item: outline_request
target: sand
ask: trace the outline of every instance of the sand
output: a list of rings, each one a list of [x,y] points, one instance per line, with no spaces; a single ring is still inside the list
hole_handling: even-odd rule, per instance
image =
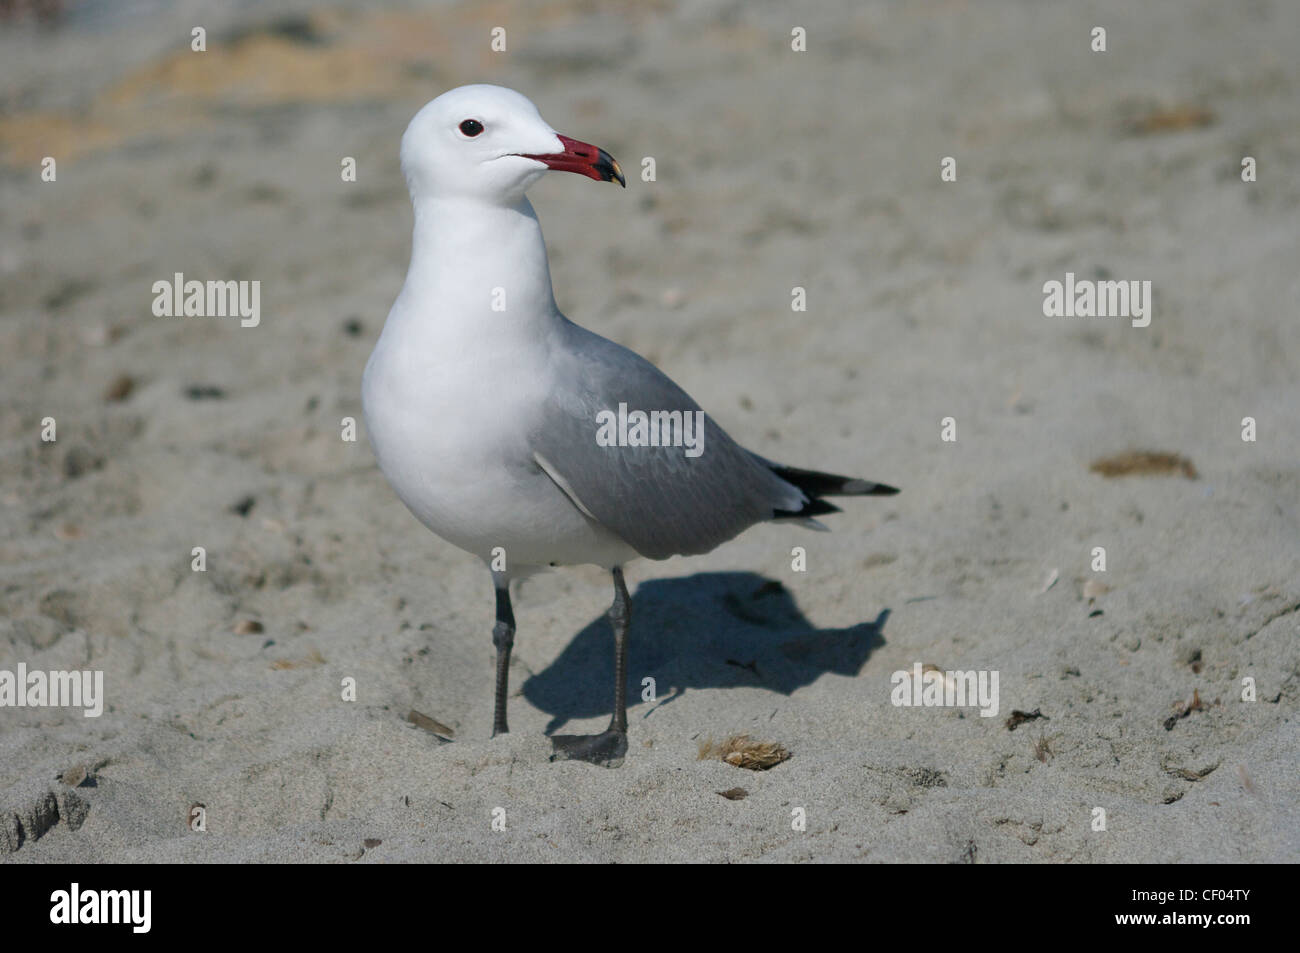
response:
[[[661,2],[621,8],[566,1],[532,7],[262,4],[241,16],[236,5],[78,4],[52,29],[21,18],[0,29],[0,669],[102,671],[106,698],[100,718],[60,708],[0,707],[0,861],[477,861],[1258,862],[1299,860],[1300,698],[1300,226],[1300,8],[1291,3],[819,3]],[[384,483],[364,438],[341,440],[344,418],[360,418],[359,377],[406,268],[411,216],[395,150],[406,121],[430,97],[472,80],[513,86],[533,98],[554,127],[610,150],[629,172],[628,191],[556,174],[534,189],[560,305],[574,320],[645,354],[684,386],[734,437],[766,457],[895,483],[899,497],[847,501],[827,534],[763,525],[704,557],[632,564],[631,750],[620,769],[549,761],[548,732],[602,729],[612,696],[607,577],[589,566],[536,576],[517,591],[510,734],[491,739],[492,593],[484,567],[421,528]],[[154,316],[152,283],[186,278],[261,281],[261,322]],[[891,674],[918,664],[999,674],[999,712],[891,704]],[[1152,282],[1151,317],[1045,317],[1043,285],[1082,279]],[[782,746],[790,757],[760,772],[697,756],[702,745],[740,735]],[[1121,476],[1093,472],[1094,461],[1131,451],[1176,454],[1191,463]],[[437,721],[447,738],[407,720],[413,710]],[[1107,53],[1088,49],[1095,25],[1107,27]],[[507,51],[490,51],[492,27],[507,27]],[[196,25],[207,28],[207,53],[188,49]],[[56,157],[57,181],[41,182],[42,157]],[[341,181],[342,157],[357,159],[357,182]],[[1242,157],[1257,159],[1257,182],[1241,181]],[[956,181],[940,181],[942,157],[956,158]],[[793,27],[806,29],[807,51],[790,50]],[[791,311],[792,288],[806,289],[807,311]],[[1045,716],[1007,726],[1014,710]]]

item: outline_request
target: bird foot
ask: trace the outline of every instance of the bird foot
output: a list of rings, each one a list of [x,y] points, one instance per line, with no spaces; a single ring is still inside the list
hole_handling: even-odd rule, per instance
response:
[[[552,736],[553,751],[550,760],[580,760],[606,767],[615,768],[621,765],[626,754],[628,745],[626,732],[611,728],[597,735],[568,735]]]

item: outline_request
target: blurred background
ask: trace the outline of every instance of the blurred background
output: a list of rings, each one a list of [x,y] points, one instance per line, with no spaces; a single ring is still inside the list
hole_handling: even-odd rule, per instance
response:
[[[346,849],[297,835],[335,823],[329,844],[360,843],[357,817],[377,818],[390,848],[480,859],[507,848],[462,835],[439,803],[476,806],[509,784],[533,823],[596,857],[635,859],[692,850],[705,859],[878,857],[927,860],[980,859],[1295,859],[1295,832],[1274,809],[1295,796],[1296,725],[1277,714],[1300,693],[1293,614],[1300,601],[1300,177],[1300,5],[1286,0],[779,2],[700,0],[485,2],[166,2],[162,0],[0,1],[0,666],[104,669],[111,711],[97,721],[53,711],[0,712],[0,802],[22,810],[76,760],[101,773],[80,834],[53,832],[21,856],[181,858],[209,849],[184,840],[185,805],[219,803],[230,857],[331,857]],[[557,682],[543,677],[608,603],[604,575],[580,570],[537,578],[520,600],[511,738],[490,742],[490,594],[482,567],[421,529],[384,484],[364,439],[340,440],[343,420],[360,417],[359,377],[406,270],[411,218],[396,148],[409,117],[445,89],[474,81],[514,86],[557,130],[608,149],[629,173],[628,191],[552,175],[530,192],[548,240],[558,302],[572,319],[656,361],[742,443],[771,458],[901,485],[900,497],[849,508],[826,535],[765,526],[699,560],[636,565],[629,583],[717,572],[684,622],[723,632],[756,572],[793,593],[789,639],[886,620],[859,671],[819,661],[774,688],[708,651],[661,665],[692,673],[691,690],[638,726],[640,774],[613,779],[606,824],[705,832],[678,844],[603,838],[554,806],[585,788],[525,747],[512,782],[500,746],[540,743]],[[921,716],[888,705],[888,674],[917,662],[1002,671],[1003,707],[1048,712],[1053,760],[989,719]],[[726,777],[694,765],[696,737],[754,729],[793,745],[795,757],[751,785],[753,814],[717,814]],[[1042,285],[1066,274],[1153,282],[1151,327],[1118,318],[1044,318]],[[260,281],[262,320],[154,317],[152,285],[180,271],[187,279]],[[1128,837],[1098,841],[1077,823],[1101,797],[1125,803]],[[818,808],[808,842],[757,813],[797,798]],[[1174,461],[1127,477],[1093,471],[1097,460],[1130,451],[1169,453]],[[457,730],[457,744],[440,747],[404,720],[414,708]],[[1226,704],[1160,727],[1195,691]],[[1229,706],[1247,672],[1271,702]],[[336,702],[342,675],[365,686],[355,709]],[[909,780],[918,765],[944,774],[942,793]],[[665,643],[687,654],[710,639],[687,630]],[[1226,765],[1203,784],[1166,769]],[[1089,567],[1095,545],[1110,553],[1104,582]],[[809,572],[790,572],[794,544],[808,547]],[[1244,417],[1258,420],[1258,441],[1240,439]],[[791,311],[792,288],[806,289],[808,311]],[[191,571],[194,546],[209,554],[206,573]],[[940,180],[943,157],[956,159],[956,182]],[[958,441],[938,439],[951,415]]]

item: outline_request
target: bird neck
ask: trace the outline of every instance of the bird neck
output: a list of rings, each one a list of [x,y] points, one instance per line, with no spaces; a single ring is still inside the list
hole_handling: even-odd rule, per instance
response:
[[[465,198],[421,198],[414,199],[414,224],[411,261],[403,293],[433,307],[441,316],[515,325],[528,321],[550,321],[557,317],[545,245],[539,223],[530,203],[522,196],[515,204],[501,205]]]

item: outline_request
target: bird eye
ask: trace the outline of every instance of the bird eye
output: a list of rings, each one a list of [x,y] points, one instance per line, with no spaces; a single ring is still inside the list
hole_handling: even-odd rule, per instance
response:
[[[463,135],[472,138],[478,136],[484,129],[482,123],[474,119],[466,119],[460,123],[459,128]]]

